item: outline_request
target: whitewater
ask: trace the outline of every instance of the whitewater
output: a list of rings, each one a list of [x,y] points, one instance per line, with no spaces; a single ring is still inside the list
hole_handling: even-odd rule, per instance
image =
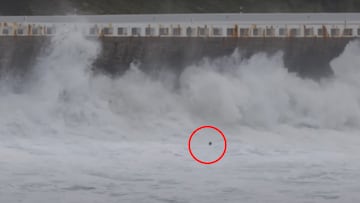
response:
[[[164,71],[154,74],[142,72],[138,63],[133,63],[127,72],[117,77],[92,72],[91,65],[101,51],[100,41],[88,39],[69,27],[63,27],[51,40],[51,45],[38,57],[32,70],[25,77],[16,77],[11,74],[1,73],[0,85],[0,202],[28,202],[32,203],[63,202],[71,203],[88,202],[284,202],[360,202],[360,178],[360,79],[360,41],[351,41],[342,54],[330,63],[335,75],[317,81],[299,77],[294,73],[289,73],[283,64],[281,52],[271,56],[259,52],[246,61],[237,50],[231,55],[215,59],[205,58],[188,67],[179,75]],[[193,160],[187,149],[187,141],[192,131],[202,125],[215,125],[223,131],[228,141],[228,151],[221,161],[212,165],[202,165]]]

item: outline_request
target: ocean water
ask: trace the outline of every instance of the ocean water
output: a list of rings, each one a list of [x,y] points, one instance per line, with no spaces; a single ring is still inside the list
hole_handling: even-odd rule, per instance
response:
[[[360,42],[351,41],[342,54],[331,62],[334,73],[333,77],[315,81],[298,77],[284,68],[281,52],[270,57],[260,52],[247,60],[241,60],[241,55],[236,50],[232,55],[215,59],[204,59],[186,68],[178,77],[178,81],[174,83],[174,75],[167,73],[154,76],[143,73],[134,63],[124,75],[116,78],[91,73],[90,66],[101,50],[100,42],[87,40],[82,34],[65,27],[52,40],[51,46],[39,57],[30,74],[22,80],[3,75],[0,81],[0,202],[29,202],[33,203],[62,202],[272,202],[360,202],[360,178],[360,57]],[[227,151],[223,159],[213,165],[203,165],[195,161],[189,154],[187,144],[190,134],[201,125],[213,125],[222,130],[227,139]],[[214,137],[194,140],[193,148],[198,155],[210,160],[223,150],[223,142],[215,133]]]

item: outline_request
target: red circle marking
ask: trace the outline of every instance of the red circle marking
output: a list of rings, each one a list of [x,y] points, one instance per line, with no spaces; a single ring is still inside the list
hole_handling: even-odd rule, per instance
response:
[[[191,134],[188,141],[188,149],[193,159],[202,164],[213,164],[221,160],[224,156],[226,152],[227,148],[227,141],[225,136],[223,132],[219,129],[213,126],[201,126],[199,127],[191,133]],[[214,130],[218,132],[222,137],[224,141],[224,149],[221,155],[216,159],[212,161],[206,162],[199,159],[193,154],[191,147],[191,141],[194,135],[199,131],[206,128],[209,128]]]

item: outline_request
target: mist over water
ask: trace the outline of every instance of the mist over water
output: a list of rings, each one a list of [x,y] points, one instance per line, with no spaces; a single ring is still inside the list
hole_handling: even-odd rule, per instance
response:
[[[331,62],[335,76],[319,81],[301,78],[293,73],[289,73],[282,63],[282,52],[270,57],[265,54],[259,53],[246,60],[242,60],[239,52],[235,51],[232,55],[216,59],[205,59],[185,69],[179,77],[179,85],[176,85],[172,74],[165,74],[160,77],[153,77],[142,72],[134,63],[124,75],[114,79],[101,74],[94,75],[91,70],[91,65],[101,51],[100,42],[87,39],[79,32],[70,31],[70,27],[64,29],[52,38],[51,46],[39,57],[28,80],[21,81],[4,76],[0,82],[1,86],[0,109],[1,114],[0,121],[2,135],[23,135],[62,134],[68,134],[68,131],[95,137],[100,133],[110,134],[121,129],[117,136],[127,138],[134,135],[128,132],[157,132],[162,136],[168,136],[160,133],[165,129],[175,136],[182,129],[192,129],[198,125],[210,124],[224,126],[230,128],[242,126],[253,128],[275,129],[279,126],[286,125],[295,128],[346,129],[360,129],[360,69],[360,60],[358,56],[360,52],[360,45],[358,41],[350,42],[344,52]]]

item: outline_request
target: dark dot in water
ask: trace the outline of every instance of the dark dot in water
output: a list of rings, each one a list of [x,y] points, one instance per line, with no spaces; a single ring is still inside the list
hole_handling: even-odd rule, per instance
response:
[[[212,144],[211,140],[208,144],[209,144],[210,147]]]

